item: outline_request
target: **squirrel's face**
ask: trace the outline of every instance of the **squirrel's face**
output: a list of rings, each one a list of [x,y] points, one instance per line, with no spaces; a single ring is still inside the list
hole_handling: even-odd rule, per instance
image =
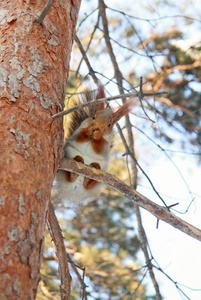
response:
[[[106,135],[110,135],[113,129],[113,121],[112,112],[108,110],[99,110],[101,111],[97,111],[95,115],[91,118],[86,119],[82,124],[82,128],[83,126],[87,132],[88,136],[89,136],[95,140],[99,140]]]
[[[93,126],[92,124],[93,132],[93,138],[94,140],[98,140],[105,135],[109,135],[112,131],[113,127],[113,123],[112,112],[108,110],[100,110],[102,111],[97,111],[97,112],[93,117]]]

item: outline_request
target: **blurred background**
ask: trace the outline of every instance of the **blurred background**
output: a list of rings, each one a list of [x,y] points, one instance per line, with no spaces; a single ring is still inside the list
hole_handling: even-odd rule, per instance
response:
[[[69,100],[81,85],[90,84],[94,87],[99,79],[105,87],[106,96],[115,95],[121,93],[136,92],[140,91],[140,77],[143,78],[143,92],[165,91],[169,93],[159,96],[142,98],[129,117],[134,141],[135,169],[133,171],[133,163],[125,153],[124,147],[117,129],[112,150],[109,171],[126,183],[134,185],[139,192],[161,206],[169,206],[177,204],[171,208],[171,212],[200,229],[201,193],[201,173],[200,169],[201,155],[201,6],[198,0],[180,0],[176,1],[162,0],[122,1],[118,0],[98,1],[83,0],[81,6],[76,34],[81,44],[74,43],[71,62],[66,101],[66,108],[68,108]],[[170,300],[185,299],[196,300],[201,299],[201,243],[160,220],[157,230],[157,219],[150,213],[142,209],[138,212],[131,202],[110,188],[104,187],[99,197],[77,207],[65,202],[56,205],[56,211],[65,239],[66,249],[75,264],[71,264],[72,286],[72,299],[141,299],[161,299]],[[58,267],[54,246],[47,231],[41,278],[37,299],[60,299]],[[125,138],[129,141],[124,119],[120,123]],[[110,104],[112,109],[116,109],[123,102],[114,100]],[[138,233],[140,227],[144,228],[144,242]],[[142,247],[146,248],[149,265],[146,258]],[[154,276],[150,278],[150,266]],[[87,55],[88,61],[83,57],[83,53]],[[68,126],[64,117],[64,127]]]

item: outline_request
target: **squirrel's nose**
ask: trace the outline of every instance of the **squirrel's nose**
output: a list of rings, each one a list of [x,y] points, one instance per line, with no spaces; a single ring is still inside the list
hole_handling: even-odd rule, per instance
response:
[[[95,128],[94,127],[93,132],[97,131],[101,131],[100,130],[99,128]]]

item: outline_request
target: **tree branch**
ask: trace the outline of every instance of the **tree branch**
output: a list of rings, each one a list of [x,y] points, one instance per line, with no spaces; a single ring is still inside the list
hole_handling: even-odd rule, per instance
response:
[[[116,126],[118,130],[118,132],[124,145],[126,151],[126,155],[129,155],[132,160],[141,171],[143,174],[147,179],[151,186],[153,190],[156,194],[158,197],[162,202],[167,209],[167,206],[165,202],[162,197],[161,197],[159,193],[154,186],[151,180],[139,164],[136,159],[134,155],[134,151],[133,150],[132,153],[130,149],[131,148],[132,149],[134,144],[128,143],[131,144],[128,146],[122,132],[121,128],[117,122]],[[129,146],[131,147],[129,148]]]
[[[162,298],[157,280],[156,279],[153,268],[152,259],[150,256],[148,249],[148,243],[146,233],[143,226],[140,208],[136,203],[134,203],[134,207],[137,218],[138,228],[138,232],[142,251],[143,251],[146,263],[149,273],[151,279],[154,287],[155,288],[156,296],[157,300],[162,300]],[[126,126],[127,130],[129,146],[127,144],[122,131],[119,125],[120,124],[116,124],[120,135],[127,153],[131,158],[132,159],[131,164],[131,170],[132,174],[131,179],[131,187],[133,187],[136,191],[137,185],[137,177],[138,171],[137,166],[143,171],[141,167],[139,165],[135,157],[134,139],[133,136],[132,127],[129,121]],[[142,96],[143,94],[143,90],[142,83],[143,85],[142,76],[140,79],[140,92]],[[157,192],[154,187],[153,187],[156,192]],[[150,179],[151,184],[153,185],[151,181]],[[142,98],[140,98],[141,102]],[[146,174],[144,175],[148,177]]]
[[[39,17],[35,22],[36,23],[40,25],[41,25],[44,19],[52,6],[54,2],[54,0],[48,0],[48,1],[44,9]]]
[[[47,223],[49,230],[51,236],[55,246],[59,265],[60,276],[61,284],[60,288],[61,292],[61,299],[64,300],[69,300],[70,298],[70,290],[71,276],[69,272],[67,255],[64,243],[62,233],[61,235],[61,230],[56,217],[54,210],[53,204],[50,202],[49,206],[48,219]]]
[[[60,169],[76,173],[98,181],[110,186],[127,198],[134,202],[141,207],[153,214],[156,218],[165,222],[179,230],[196,239],[201,241],[201,230],[186,222],[181,219],[170,212],[165,208],[155,203],[146,197],[142,195],[130,187],[113,175],[91,167],[81,163],[79,163],[73,160],[63,159],[60,165]]]
[[[136,93],[130,93],[117,95],[99,99],[96,99],[89,102],[80,104],[73,107],[67,110],[65,110],[59,113],[55,114],[51,116],[51,119],[54,120],[65,115],[70,113],[76,110],[78,110],[82,109],[87,106],[92,105],[95,103],[97,103],[96,104],[114,100],[117,99],[132,97],[138,97],[138,92],[134,92]],[[148,92],[142,93],[143,97],[159,96],[164,95],[169,93],[165,91],[161,91],[163,92]]]
[[[151,279],[155,289],[156,295],[157,300],[162,300],[162,298],[157,280],[156,281],[155,275],[153,270],[153,266],[148,249],[148,243],[146,233],[143,226],[141,214],[139,206],[135,203],[134,202],[134,207],[137,218],[138,228],[138,232],[142,251],[143,251],[146,263],[149,273]],[[120,135],[127,153],[131,158],[132,159],[131,164],[131,170],[132,174],[131,179],[131,185],[136,191],[137,183],[137,175],[138,171],[137,166],[142,170],[137,161],[135,158],[135,155],[134,142],[132,130],[128,130],[128,127],[127,130],[128,135],[129,147],[127,144],[122,131],[119,125],[120,124],[116,124]],[[142,85],[140,89],[142,93]],[[153,189],[157,192],[154,187],[153,185]],[[154,184],[150,181],[152,185]]]
[[[98,15],[97,21],[91,34],[88,44],[86,48],[86,50],[84,50],[84,49],[80,41],[81,40],[77,41],[77,46],[79,47],[81,54],[82,52],[82,57],[79,64],[77,68],[76,74],[76,78],[80,68],[83,61],[83,60],[85,60],[86,63],[86,57],[88,61],[88,59],[86,55],[86,54],[90,47],[91,43],[93,40],[94,35],[99,25],[100,17],[100,12]],[[76,34],[76,39],[78,39],[77,35]],[[90,63],[88,67],[91,67]],[[92,75],[96,77],[94,72],[94,74]],[[85,55],[85,59],[84,59],[84,55]],[[92,70],[93,72],[93,69]]]
[[[87,296],[86,289],[87,285],[84,282],[84,280],[85,268],[82,268],[75,264],[72,260],[69,254],[67,252],[67,257],[69,262],[71,265],[71,266],[77,277],[79,282],[80,282],[82,289],[82,300],[87,300]],[[83,279],[81,276],[78,270],[79,267],[82,270],[83,274]]]
[[[91,65],[86,54],[86,52],[83,47],[79,39],[75,33],[74,38],[75,42],[76,42],[79,49],[83,57],[83,59],[84,59],[89,71],[89,73],[92,77],[95,83],[98,84],[99,82],[98,78],[96,77],[95,72],[91,66]]]
[[[120,71],[118,63],[116,59],[110,39],[108,25],[108,21],[106,15],[106,6],[103,0],[99,0],[99,9],[102,20],[104,36],[105,41],[107,49],[108,49],[108,53],[110,57],[114,69],[115,75],[115,77],[117,81],[118,87],[120,94],[122,94],[124,93],[123,84],[123,77],[121,71]]]

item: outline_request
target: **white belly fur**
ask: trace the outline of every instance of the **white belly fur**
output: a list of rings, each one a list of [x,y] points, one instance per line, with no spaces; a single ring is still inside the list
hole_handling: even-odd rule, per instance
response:
[[[66,181],[66,175],[64,171],[60,170],[57,174],[56,178],[58,186],[59,192],[59,197],[62,202],[65,201],[72,203],[78,204],[82,203],[85,199],[89,199],[97,197],[98,194],[101,187],[101,183],[96,184],[92,189],[88,190],[86,190],[83,186],[83,184],[84,176],[79,175],[75,182],[70,182]]]
[[[59,197],[61,201],[65,201],[78,204],[84,201],[82,200],[93,198],[97,196],[101,187],[100,183],[96,184],[92,189],[86,190],[83,185],[84,176],[78,176],[75,182],[67,182],[66,177],[65,171],[59,170],[56,177],[57,185],[59,193]],[[68,158],[73,158],[77,155],[81,156],[84,160],[84,163],[88,165],[95,162],[100,164],[100,166],[103,171],[107,171],[108,165],[109,155],[109,151],[110,145],[107,144],[104,150],[104,155],[96,154],[93,150],[91,146],[91,142],[85,143],[76,143],[73,139],[73,141],[69,139],[68,145],[65,149],[65,156]]]
[[[84,163],[88,165],[89,165],[94,162],[96,162],[100,164],[102,170],[105,171],[107,170],[109,157],[109,149],[108,144],[105,148],[107,149],[104,149],[104,154],[102,155],[95,153],[92,148],[91,143],[90,141],[86,143],[78,143],[74,141],[69,141],[69,142],[65,155],[66,153],[66,157],[70,158],[74,158],[77,155],[81,156],[84,160]]]

